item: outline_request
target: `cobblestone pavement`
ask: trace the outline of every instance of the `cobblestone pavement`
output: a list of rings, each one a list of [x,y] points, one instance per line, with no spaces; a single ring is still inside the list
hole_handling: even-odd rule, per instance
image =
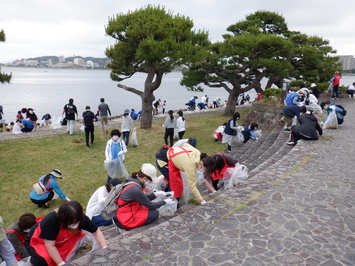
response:
[[[319,141],[302,141],[278,162],[252,177],[246,183],[231,191],[224,190],[211,197],[206,205],[197,207],[188,212],[134,234],[133,230],[116,234],[122,238],[118,241],[111,239],[108,249],[100,250],[73,261],[71,265],[218,265],[355,265],[355,216],[354,212],[355,202],[354,193],[355,185],[352,154],[355,146],[350,137],[354,131],[355,109],[353,100],[349,99],[338,100],[348,111],[344,124],[335,130],[325,130],[324,135]]]

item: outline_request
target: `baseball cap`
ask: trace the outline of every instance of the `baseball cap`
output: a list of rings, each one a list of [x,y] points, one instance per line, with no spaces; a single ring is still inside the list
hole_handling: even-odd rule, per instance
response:
[[[143,164],[141,168],[141,172],[150,177],[151,177],[152,181],[155,183],[159,182],[158,181],[156,174],[156,169],[152,164],[146,163],[147,164]]]

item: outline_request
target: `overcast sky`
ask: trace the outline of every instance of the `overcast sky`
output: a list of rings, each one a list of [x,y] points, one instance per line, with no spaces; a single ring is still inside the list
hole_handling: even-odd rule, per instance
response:
[[[296,30],[311,35],[316,35],[330,41],[330,45],[337,50],[338,55],[355,55],[355,0],[340,0],[336,1],[324,0],[219,0],[174,0],[156,1],[130,0],[126,1],[118,0],[60,0],[56,1],[40,0],[2,0],[0,4],[0,28],[6,32],[6,42],[0,42],[0,63],[5,63],[17,59],[51,55],[68,57],[74,55],[100,57],[105,57],[105,48],[114,43],[114,39],[105,35],[104,28],[107,24],[109,17],[143,7],[148,4],[161,5],[174,13],[190,17],[194,22],[194,28],[207,30],[212,41],[222,40],[222,34],[226,33],[226,28],[230,25],[244,19],[246,15],[261,10],[276,12],[284,17],[290,30]]]

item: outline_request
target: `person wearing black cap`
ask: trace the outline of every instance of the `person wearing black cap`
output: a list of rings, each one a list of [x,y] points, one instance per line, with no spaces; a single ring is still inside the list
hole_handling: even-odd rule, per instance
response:
[[[89,143],[89,134],[91,134],[91,144],[95,143],[94,142],[94,125],[95,117],[94,113],[90,110],[90,106],[86,106],[86,110],[87,111],[83,112],[82,118],[82,122],[85,127],[85,131],[86,145],[87,148],[90,148]]]
[[[92,221],[96,226],[101,226],[108,225],[112,224],[112,219],[109,220],[105,220],[101,214],[104,206],[105,201],[113,187],[121,183],[119,179],[117,178],[112,178],[109,182],[97,189],[90,198],[89,202],[88,202],[86,210],[86,214]]]
[[[53,199],[54,193],[55,191],[61,199],[66,199],[67,201],[71,201],[70,200],[62,191],[59,186],[57,182],[58,179],[62,179],[62,174],[60,170],[58,169],[54,169],[46,175],[41,176],[38,180],[39,181],[36,181],[41,183],[45,189],[44,193],[39,195],[34,189],[31,191],[30,196],[29,194],[31,200],[34,204],[38,204],[38,207],[49,208],[48,203]]]

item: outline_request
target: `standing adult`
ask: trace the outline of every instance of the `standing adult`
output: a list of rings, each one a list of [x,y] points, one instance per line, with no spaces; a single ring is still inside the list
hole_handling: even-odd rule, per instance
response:
[[[154,106],[153,115],[158,115],[158,108],[159,108],[161,103],[161,99],[159,99],[152,105]]]
[[[54,195],[54,191],[56,192],[61,199],[66,199],[67,201],[71,201],[70,200],[62,191],[59,186],[57,182],[57,180],[62,179],[62,174],[60,170],[58,169],[54,169],[46,175],[41,176],[38,180],[37,182],[41,183],[41,184],[45,189],[44,193],[39,195],[34,189],[31,191],[30,196],[31,201],[35,204],[38,204],[38,207],[49,208],[48,203],[52,200]]]
[[[121,126],[122,137],[127,147],[129,142],[129,137],[131,129],[135,127],[134,126],[132,118],[131,118],[129,109],[125,109],[124,112],[123,116],[121,117],[122,121]]]
[[[95,117],[94,113],[90,110],[90,106],[86,106],[86,110],[82,115],[82,122],[85,127],[85,131],[86,147],[89,148],[90,148],[89,143],[89,133],[91,136],[91,144],[95,143],[94,142],[94,123]]]
[[[40,266],[45,265],[53,266],[58,265],[65,265],[67,261],[69,261],[79,247],[80,240],[82,240],[85,236],[84,230],[85,230],[92,234],[102,249],[107,247],[107,245],[104,236],[98,227],[83,213],[83,209],[79,202],[75,201],[71,201],[63,204],[59,207],[58,211],[54,211],[45,216],[42,220],[31,229],[25,240],[25,245],[27,250],[31,257],[30,261],[32,265]]]
[[[233,117],[229,119],[228,123],[227,123],[225,128],[224,133],[222,140],[222,143],[228,143],[228,148],[227,146],[228,151],[231,151],[231,146],[233,141],[233,137],[237,135],[237,130],[243,130],[243,128],[238,125],[236,121],[240,119],[240,115],[239,112],[236,112],[233,116]]]
[[[178,112],[179,118],[177,120],[176,125],[177,123],[177,128],[179,139],[180,140],[182,139],[185,133],[185,121],[186,121],[184,117],[183,118],[183,113],[180,109]]]
[[[165,134],[164,137],[165,145],[168,145],[168,137],[170,140],[170,146],[173,146],[173,142],[174,130],[176,126],[176,120],[174,119],[173,112],[174,111],[170,110],[168,112],[168,117],[166,117],[164,125],[165,130]]]
[[[62,115],[65,114],[65,118],[67,121],[67,132],[72,136],[74,132],[74,125],[75,117],[79,115],[78,114],[76,106],[74,105],[74,101],[71,97],[69,100],[69,103],[64,106],[63,110]]]
[[[162,107],[162,114],[165,114],[166,106],[166,100],[163,100]]]
[[[331,83],[332,81],[333,90],[332,88],[332,93],[331,97],[333,101],[336,95],[337,101],[339,98],[339,88],[340,80],[341,76],[340,76],[338,71],[335,71],[334,75],[330,80]]]
[[[107,103],[105,103],[105,99],[103,98],[101,98],[100,101],[101,102],[98,107],[97,114],[100,118],[101,126],[102,130],[102,134],[108,134],[108,113],[111,117],[111,112],[109,107]]]

